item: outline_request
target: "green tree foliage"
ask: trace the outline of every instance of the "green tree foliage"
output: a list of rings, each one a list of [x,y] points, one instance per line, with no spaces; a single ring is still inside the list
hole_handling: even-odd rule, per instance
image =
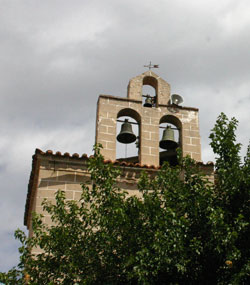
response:
[[[79,284],[250,284],[250,227],[249,223],[250,211],[250,147],[242,164],[239,155],[240,145],[236,143],[235,132],[238,123],[234,118],[230,121],[222,112],[210,134],[212,148],[216,156],[216,183],[212,184],[199,170],[193,160],[188,157],[181,159],[179,165],[170,168],[166,163],[153,179],[144,172],[138,184],[141,197],[129,196],[115,185],[120,172],[110,164],[104,164],[99,146],[95,148],[95,155],[90,159],[88,168],[91,175],[92,188],[82,184],[82,195],[80,201],[66,201],[64,191],[58,191],[56,195],[56,205],[44,200],[43,206],[54,222],[54,226],[50,227],[43,223],[41,216],[33,214],[33,238],[28,238],[19,229],[15,235],[22,243],[19,268],[0,275],[0,280],[7,284]],[[42,248],[42,253],[34,256],[30,250],[35,247]]]

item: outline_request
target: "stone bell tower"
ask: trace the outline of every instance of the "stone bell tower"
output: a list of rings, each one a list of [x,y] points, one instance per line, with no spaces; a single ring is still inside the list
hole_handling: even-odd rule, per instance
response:
[[[162,161],[164,156],[160,151],[159,143],[160,139],[159,132],[159,128],[161,124],[166,123],[176,127],[178,131],[178,145],[182,150],[183,156],[189,155],[197,161],[201,161],[201,151],[199,125],[198,109],[191,107],[183,107],[179,105],[171,103],[170,89],[170,85],[156,74],[150,70],[131,79],[128,85],[127,97],[125,98],[106,95],[100,95],[98,100],[97,107],[96,132],[96,143],[101,143],[103,147],[102,152],[104,158],[112,161],[116,161],[116,128],[118,118],[126,116],[132,118],[137,122],[139,129],[139,142],[138,163],[141,165],[150,165],[158,167]],[[144,85],[149,85],[155,89],[155,96],[151,107],[146,107],[143,104],[143,97],[142,90]],[[167,150],[166,153],[171,152]]]
[[[157,174],[159,167],[165,160],[174,166],[172,158],[176,156],[176,149],[172,147],[178,145],[182,150],[184,156],[189,155],[198,162],[201,158],[200,140],[198,114],[198,109],[189,107],[182,107],[170,95],[170,85],[150,70],[142,74],[131,79],[128,86],[127,98],[118,97],[106,95],[100,95],[97,108],[96,133],[96,142],[103,145],[102,153],[105,159],[103,163],[109,163],[108,160],[115,161],[114,166],[118,167],[122,166],[122,174],[117,181],[119,188],[128,191],[129,195],[139,195],[137,187],[139,178],[142,170],[146,170],[149,175],[153,176]],[[49,225],[53,224],[50,214],[43,210],[42,202],[45,198],[55,204],[55,194],[59,189],[64,191],[67,199],[79,201],[82,194],[82,189],[80,183],[87,184],[91,190],[92,185],[90,175],[88,171],[88,164],[89,158],[87,154],[80,155],[76,153],[71,155],[68,153],[54,152],[51,150],[44,151],[36,149],[32,162],[32,168],[29,183],[24,218],[24,223],[27,227],[29,231],[29,235],[32,236],[32,212],[43,214],[45,223]],[[139,142],[138,155],[131,160],[131,158],[116,159],[116,154],[117,134],[117,122],[124,117],[132,118],[138,129]],[[164,124],[178,132],[176,139],[167,138],[160,138],[160,127]],[[205,165],[202,163],[196,163],[200,168],[209,178],[213,183],[214,179],[213,164],[209,163]],[[156,95],[151,98],[147,97],[144,104],[144,96],[142,92],[144,85],[149,85],[153,87]],[[123,132],[121,142],[127,143],[127,133]],[[135,136],[132,132],[131,136],[134,140]],[[178,104],[172,104],[173,101]]]

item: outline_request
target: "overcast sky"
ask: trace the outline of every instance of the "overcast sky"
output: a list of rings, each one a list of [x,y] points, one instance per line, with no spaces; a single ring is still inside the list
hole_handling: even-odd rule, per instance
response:
[[[14,230],[19,227],[23,229],[23,217],[32,158],[36,148],[65,152],[90,154],[94,140],[96,105],[99,93],[125,97],[129,79],[147,70],[143,66],[151,60],[153,64],[159,64],[160,68],[154,71],[171,85],[171,93],[181,94],[184,99],[183,106],[199,107],[202,144],[202,158],[204,162],[214,159],[209,146],[208,135],[219,113],[223,111],[230,117],[234,116],[239,120],[238,139],[243,145],[243,156],[249,139],[250,127],[249,123],[250,95],[250,0],[245,0],[136,0],[22,0],[0,0],[0,134],[0,173],[1,189],[0,212],[0,271],[8,269],[18,263],[17,248],[19,244],[13,237]]]

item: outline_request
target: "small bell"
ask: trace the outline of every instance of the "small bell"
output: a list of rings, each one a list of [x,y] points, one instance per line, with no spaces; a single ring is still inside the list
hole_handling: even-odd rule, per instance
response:
[[[134,142],[136,141],[136,137],[134,133],[133,132],[131,123],[127,120],[129,119],[125,119],[124,123],[122,124],[120,133],[117,136],[117,140],[121,143],[125,144],[129,144]]]
[[[153,105],[152,99],[148,94],[145,100],[145,102],[143,106],[146,107],[152,107]]]
[[[169,126],[167,126],[163,133],[163,136],[161,141],[160,142],[160,147],[163,149],[168,149],[168,150],[172,149],[176,149],[178,145],[174,138],[174,130]]]

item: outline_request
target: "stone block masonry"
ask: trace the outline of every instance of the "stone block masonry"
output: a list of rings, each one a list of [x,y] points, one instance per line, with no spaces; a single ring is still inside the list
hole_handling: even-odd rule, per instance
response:
[[[169,105],[170,95],[170,85],[152,71],[148,71],[130,80],[128,87],[128,91],[127,98],[118,97],[107,95],[100,95],[97,105],[96,128],[96,143],[101,143],[103,147],[102,152],[105,158],[115,162],[116,158],[116,132],[117,120],[119,117],[126,116],[130,117],[137,121],[139,128],[140,145],[139,150],[139,163],[149,165],[159,166],[159,139],[159,127],[161,123],[171,123],[179,128],[179,143],[184,156],[189,155],[197,161],[201,161],[201,152],[198,109],[194,108],[183,107],[175,105]],[[151,108],[144,107],[142,97],[142,88],[144,84],[148,84],[152,86],[156,89],[157,102],[155,106]]]
[[[150,70],[144,73],[131,79],[128,86],[127,98],[118,97],[107,95],[100,95],[97,103],[96,126],[96,136],[95,141],[103,145],[102,153],[106,163],[113,163],[115,167],[120,167],[122,171],[120,176],[117,180],[117,186],[127,191],[129,195],[140,195],[137,186],[138,180],[142,171],[147,171],[151,177],[157,175],[160,163],[159,155],[160,125],[164,123],[172,124],[178,129],[179,135],[179,145],[182,150],[183,156],[189,155],[196,160],[201,169],[209,178],[213,183],[214,177],[213,164],[205,165],[201,163],[201,152],[198,109],[189,107],[184,107],[170,104],[170,85]],[[45,223],[52,225],[51,217],[42,209],[42,200],[47,199],[55,204],[55,193],[59,190],[65,191],[66,199],[79,201],[82,191],[81,183],[87,184],[91,190],[92,183],[90,180],[90,175],[87,170],[87,163],[89,158],[85,154],[81,157],[77,154],[70,155],[69,153],[62,154],[58,152],[54,154],[52,151],[43,152],[37,149],[33,159],[32,169],[28,189],[24,219],[24,223],[27,227],[29,231],[29,235],[32,235],[32,212],[43,214]],[[116,147],[117,119],[124,116],[131,117],[138,123],[139,139],[139,163],[129,163],[126,161],[116,161]],[[143,85],[151,85],[155,90],[156,98],[154,106],[148,108],[143,106],[142,89]]]
[[[35,212],[44,216],[44,222],[48,225],[52,225],[51,217],[48,213],[43,211],[42,203],[45,198],[55,204],[55,193],[59,190],[65,191],[66,199],[79,201],[82,191],[82,183],[86,185],[91,189],[92,183],[90,176],[87,170],[88,157],[71,157],[56,155],[49,153],[40,153],[36,153],[33,158],[32,173],[30,180],[27,198],[24,223],[28,228],[30,237],[32,234],[32,212]],[[117,186],[122,189],[127,191],[129,195],[135,195],[140,196],[140,193],[137,188],[138,181],[142,172],[145,171],[152,177],[156,176],[158,172],[157,168],[138,167],[138,165],[125,164],[122,162],[117,165],[115,163],[114,167],[119,167],[121,171],[121,175],[117,180]],[[200,162],[198,165],[203,173],[213,182],[214,177],[213,164],[209,164],[205,165]]]

